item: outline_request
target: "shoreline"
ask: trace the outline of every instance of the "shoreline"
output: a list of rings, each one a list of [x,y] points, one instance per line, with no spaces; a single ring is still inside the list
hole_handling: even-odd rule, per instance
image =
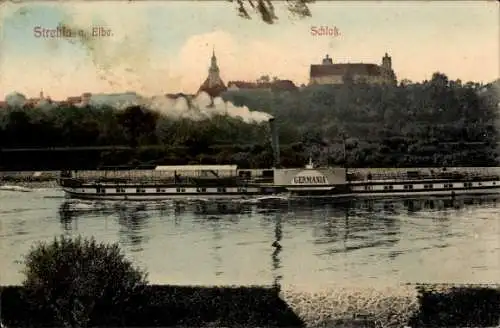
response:
[[[346,287],[330,288],[321,292],[305,292],[297,290],[281,290],[280,286],[275,287],[255,286],[189,286],[155,285],[149,284],[144,293],[134,299],[131,313],[120,313],[127,326],[154,326],[171,327],[189,326],[198,327],[219,326],[246,327],[370,327],[377,322],[383,327],[424,327],[430,324],[434,327],[466,326],[471,327],[492,327],[500,323],[500,285],[473,285],[433,284],[397,286],[390,288],[372,288]],[[36,313],[27,313],[26,300],[22,297],[24,289],[20,286],[0,286],[3,323],[10,327],[26,327],[28,318],[37,318]]]
[[[6,181],[0,179],[0,189],[3,188],[6,190],[6,187],[17,187],[31,189],[56,189],[61,187],[57,184],[57,180],[37,181],[14,180],[10,180]]]

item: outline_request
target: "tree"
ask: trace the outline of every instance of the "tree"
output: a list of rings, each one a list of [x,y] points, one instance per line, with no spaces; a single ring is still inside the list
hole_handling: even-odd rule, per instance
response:
[[[258,80],[257,78],[257,83],[268,83],[270,82],[270,78],[269,75],[265,75],[261,76]]]
[[[10,105],[0,112],[0,144],[4,148],[64,147],[71,146],[122,146],[126,144],[139,149],[120,153],[112,150],[97,150],[90,156],[81,152],[45,152],[43,156],[55,166],[40,166],[41,157],[21,152],[10,152],[8,156],[2,156],[0,165],[15,170],[29,164],[32,170],[63,169],[73,165],[91,168],[108,163],[125,164],[134,159],[145,162],[157,161],[167,165],[183,164],[204,153],[204,161],[210,162],[228,158],[227,154],[240,154],[234,160],[265,168],[267,158],[263,151],[258,154],[253,151],[255,144],[266,148],[269,137],[269,127],[267,123],[246,122],[235,115],[249,117],[248,111],[263,111],[274,116],[280,127],[280,141],[283,150],[296,142],[325,141],[330,149],[340,148],[339,131],[359,141],[357,148],[351,151],[357,154],[349,157],[350,165],[363,166],[382,165],[377,161],[384,160],[385,165],[439,165],[445,161],[458,166],[474,163],[489,166],[497,163],[495,158],[499,139],[498,128],[499,82],[478,89],[475,83],[456,83],[441,73],[436,73],[430,81],[393,86],[355,83],[349,75],[345,75],[347,85],[317,85],[306,87],[297,92],[254,90],[227,91],[221,97],[239,108],[228,106],[226,113],[192,118],[196,111],[186,113],[186,118],[179,119],[145,107],[134,106],[125,110],[92,106],[82,107],[59,105],[53,108],[34,108],[29,110]],[[302,166],[301,158],[309,151],[305,149],[282,152],[284,162],[291,166]],[[337,163],[342,160],[342,153],[332,152],[330,162]],[[381,155],[389,149],[394,156]],[[140,153],[149,154],[140,158]],[[100,156],[107,151],[107,156]]]
[[[411,80],[407,79],[402,79],[400,82],[400,86],[404,86],[402,87],[407,86],[413,84],[413,82]]]
[[[56,237],[52,243],[41,242],[34,246],[24,258],[25,270],[24,268],[25,279],[23,285],[27,291],[28,301],[37,310],[51,318],[56,318],[54,324],[69,327],[84,327],[91,324],[99,317],[99,311],[105,311],[113,307],[126,312],[130,296],[141,292],[147,282],[145,273],[139,269],[133,267],[132,263],[121,254],[118,244],[110,244],[98,243],[93,239],[84,239],[80,237],[73,239],[62,236],[58,240]]]
[[[6,141],[12,145],[19,146],[23,146],[27,144],[29,140],[31,129],[30,119],[26,111],[18,109],[11,111],[7,114],[8,122],[5,130],[7,139]]]
[[[229,0],[236,3],[239,16],[246,19],[251,19],[248,9],[249,7],[254,10],[259,14],[261,19],[266,23],[273,24],[278,18],[275,13],[275,9],[272,0]],[[287,6],[288,11],[294,15],[301,17],[310,17],[311,15],[308,5],[309,4],[314,2],[314,0],[286,0]]]
[[[147,109],[140,106],[131,106],[126,108],[124,112],[120,114],[119,121],[126,131],[126,135],[130,145],[133,147],[136,147],[140,141],[141,137],[144,138],[144,137],[149,138],[154,134],[156,130],[156,126],[158,115]]]

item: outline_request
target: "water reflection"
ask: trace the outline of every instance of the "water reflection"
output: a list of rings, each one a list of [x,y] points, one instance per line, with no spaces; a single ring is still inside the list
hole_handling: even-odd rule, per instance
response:
[[[450,198],[452,197],[439,197],[410,199],[398,199],[386,200],[368,199],[349,202],[349,206],[356,209],[361,209],[369,211],[383,211],[395,213],[399,210],[405,210],[407,214],[417,212],[424,210],[430,210],[441,211],[449,209],[461,209],[469,205],[495,204],[500,196],[494,195],[487,195],[485,196],[469,196]]]
[[[137,204],[94,202],[64,201],[59,208],[59,216],[63,231],[67,233],[78,230],[78,219],[83,218],[88,219],[92,217],[107,220],[107,217],[112,216],[116,217],[120,228],[119,233],[120,241],[123,245],[131,247],[131,251],[138,252],[143,250],[142,245],[147,239],[143,232],[147,226],[147,220],[151,214],[146,204],[142,203]],[[160,211],[163,206],[159,206]]]
[[[228,201],[224,202],[211,202],[202,201],[198,202],[194,202],[194,214],[211,215],[221,215],[234,214],[251,213],[251,204],[244,203],[240,202],[232,202]]]
[[[282,236],[283,232],[282,231],[282,214],[278,213],[275,218],[274,239],[272,244],[273,250],[271,257],[272,267],[272,271],[274,276],[273,283],[273,287],[280,291],[281,281],[283,277],[281,273],[280,274],[281,264],[280,254],[283,248],[281,244]]]
[[[238,222],[237,218],[232,218],[228,220],[223,220],[219,217],[206,215],[204,216],[198,217],[193,221],[198,224],[202,225],[209,234],[210,254],[215,264],[215,276],[218,277],[224,273],[223,269],[223,265],[221,252],[223,247],[222,240],[223,242],[223,231],[227,230],[227,225],[234,224]]]
[[[341,234],[344,241],[350,238],[356,239],[356,233],[374,228],[380,227],[397,233],[396,220],[399,215],[410,215],[420,212],[442,212],[448,210],[460,210],[470,206],[480,206],[484,204],[492,204],[496,206],[497,196],[487,197],[442,198],[391,200],[356,200],[339,203],[300,204],[296,205],[290,203],[286,206],[279,204],[273,207],[266,203],[263,207],[258,204],[251,204],[239,202],[204,202],[199,201],[189,202],[133,202],[89,202],[74,200],[64,201],[59,208],[59,218],[63,229],[69,231],[75,229],[74,223],[80,217],[98,217],[117,216],[120,224],[128,231],[136,231],[153,213],[157,213],[161,217],[179,218],[187,213],[198,216],[197,221],[223,219],[230,220],[242,215],[251,216],[257,214],[274,217],[275,216],[282,220],[282,215],[288,213],[287,222],[296,225],[310,225],[311,221],[319,217],[322,221],[319,226],[323,232],[317,235],[323,234],[325,238],[338,239]]]
[[[131,210],[127,208],[120,208],[117,212],[118,218],[118,222],[120,226],[119,234],[120,238],[120,242],[127,246],[131,246],[131,251],[138,252],[143,250],[142,245],[147,240],[144,232],[147,227],[147,220],[150,216],[146,210],[145,205],[139,205]]]
[[[240,254],[256,261],[248,270],[255,270],[255,274],[266,270],[267,281],[279,289],[285,277],[292,275],[289,262],[295,247],[309,247],[308,253],[320,259],[317,270],[343,270],[339,263],[368,263],[370,257],[376,262],[380,260],[393,261],[400,257],[407,258],[410,253],[450,247],[454,241],[468,233],[465,229],[452,228],[454,212],[489,204],[489,208],[496,206],[497,197],[469,197],[465,198],[441,198],[394,200],[362,200],[331,204],[280,204],[274,208],[267,203],[264,208],[258,204],[249,204],[238,202],[183,202],[139,203],[127,202],[117,203],[66,201],[60,205],[59,215],[62,228],[67,231],[78,230],[77,223],[91,218],[110,219],[117,223],[120,242],[133,252],[142,252],[154,257],[146,261],[158,261],[155,254],[143,250],[150,239],[162,240],[186,238],[187,244],[198,243],[207,250],[205,257],[193,261],[206,261],[211,265],[203,270],[221,279],[230,279],[232,261],[237,260],[233,254]],[[166,229],[170,221],[175,226]],[[199,251],[199,246],[193,245],[194,250]],[[165,228],[164,233],[155,233]],[[174,233],[182,237],[173,237]],[[206,263],[198,263],[203,267]]]

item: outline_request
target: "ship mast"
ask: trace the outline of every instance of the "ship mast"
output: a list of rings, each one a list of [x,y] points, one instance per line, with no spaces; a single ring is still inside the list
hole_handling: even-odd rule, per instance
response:
[[[314,165],[312,160],[312,156],[310,153],[309,160],[308,164],[305,165],[306,169],[313,169],[314,167]]]

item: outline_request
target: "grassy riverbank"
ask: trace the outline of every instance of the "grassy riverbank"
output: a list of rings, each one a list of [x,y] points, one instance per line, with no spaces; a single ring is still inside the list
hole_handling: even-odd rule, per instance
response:
[[[339,288],[318,293],[308,293],[297,291],[279,291],[273,288],[255,286],[251,287],[208,287],[149,285],[141,295],[133,295],[128,309],[96,309],[99,313],[99,322],[94,322],[89,326],[126,326],[143,327],[147,326],[180,327],[356,327],[370,327],[370,322],[377,322],[384,327],[492,327],[500,323],[500,286],[478,286],[460,287],[431,285],[418,287],[410,286],[380,290],[363,288]],[[51,326],[51,318],[44,317],[42,313],[37,313],[27,301],[22,286],[6,286],[1,288],[1,310],[3,323],[8,327]]]

